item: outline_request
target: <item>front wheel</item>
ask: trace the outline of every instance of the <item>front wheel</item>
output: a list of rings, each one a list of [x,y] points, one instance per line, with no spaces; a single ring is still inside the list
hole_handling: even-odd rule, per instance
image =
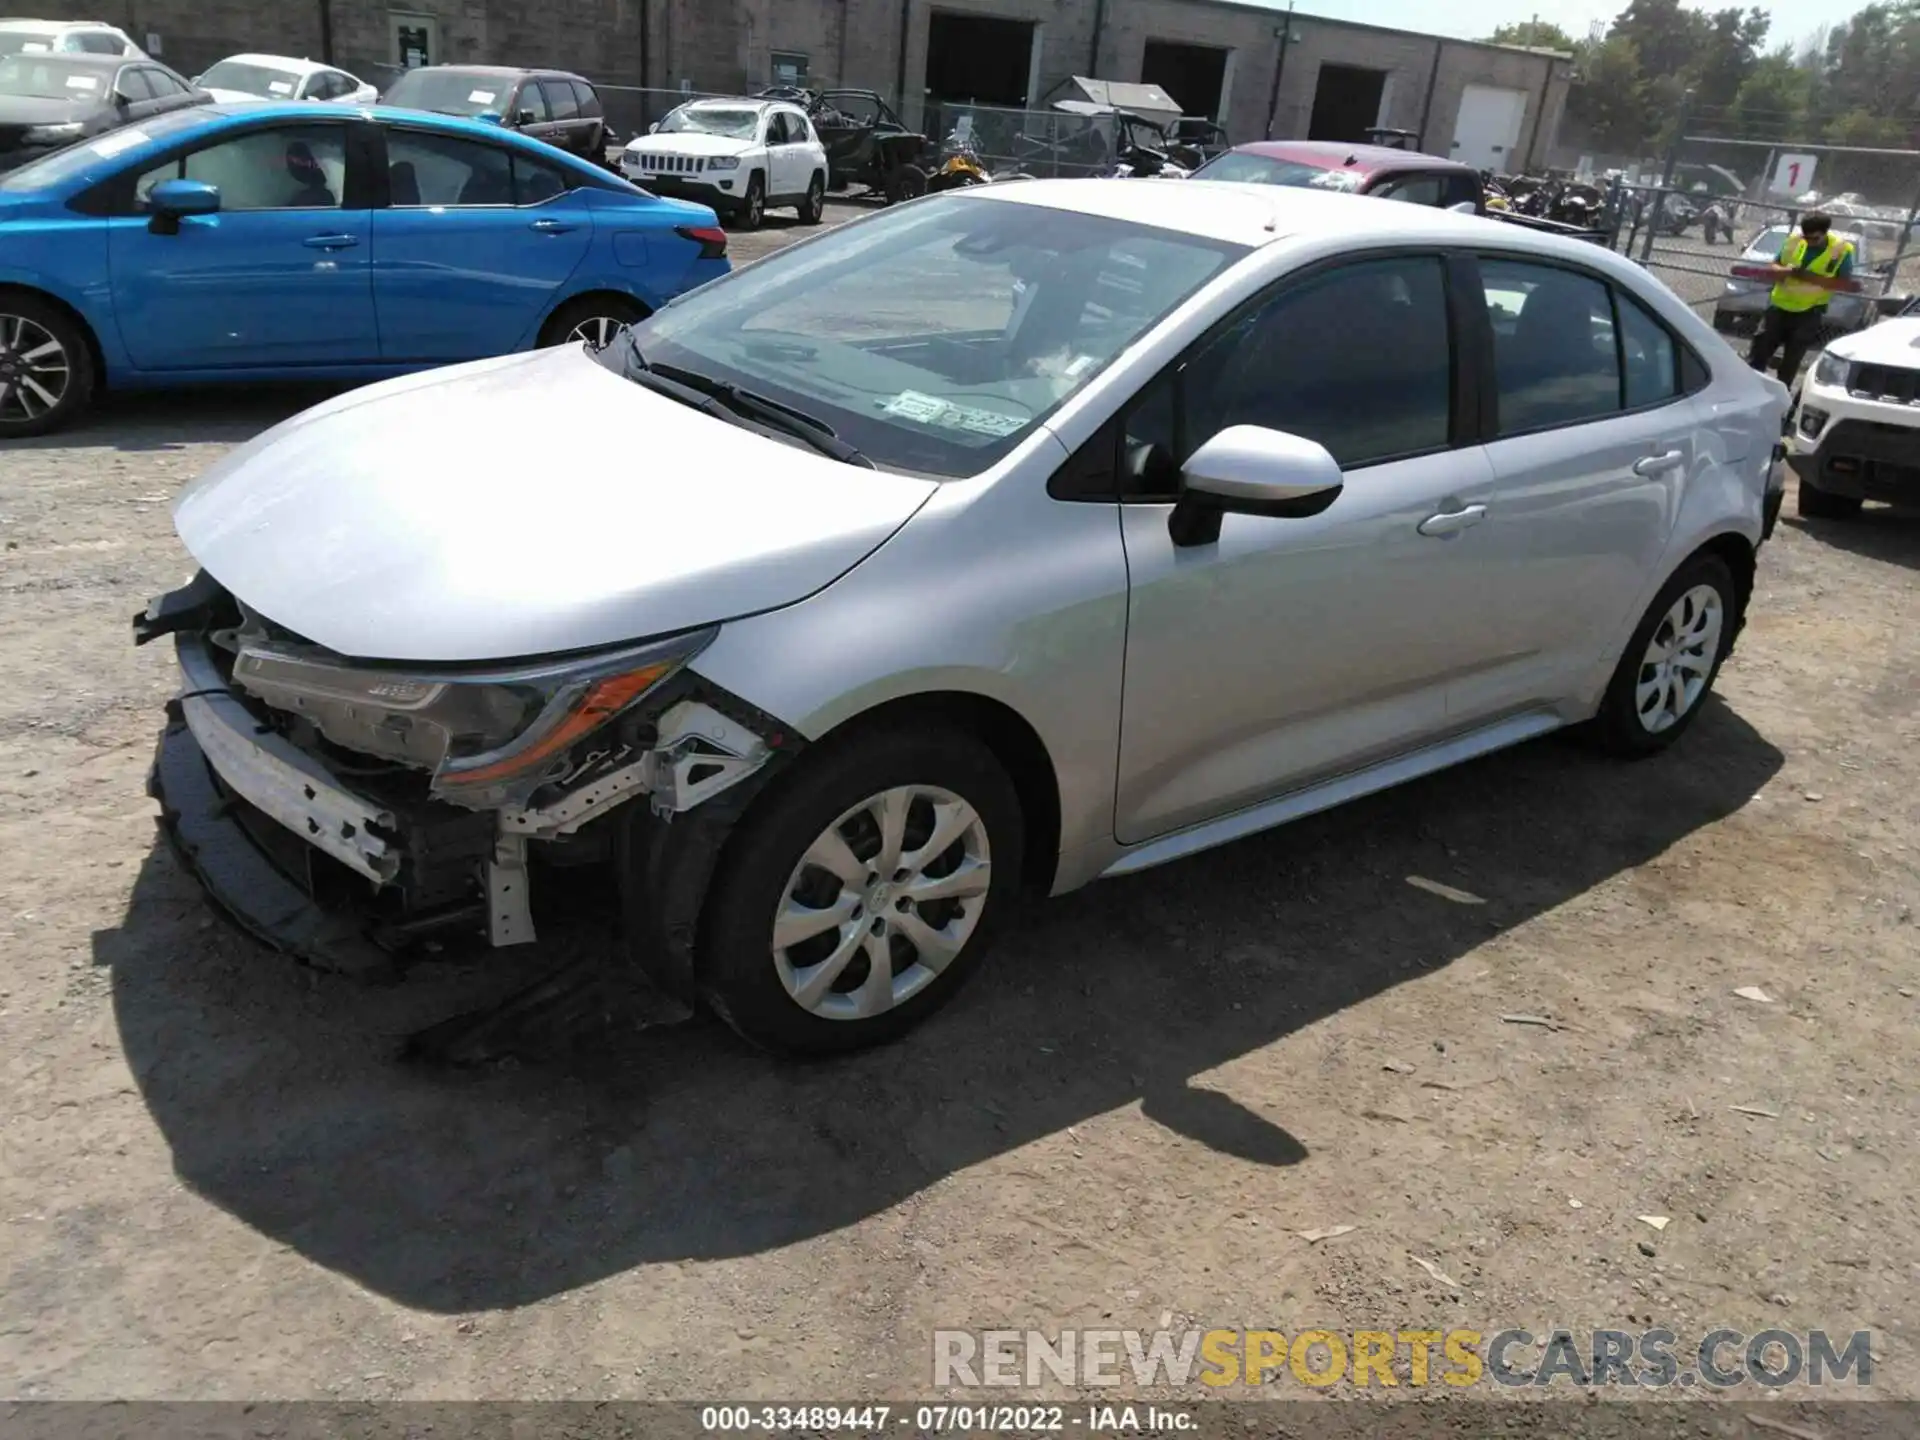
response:
[[[759,172],[754,172],[749,178],[746,192],[735,213],[735,220],[738,228],[749,231],[758,230],[764,221],[766,192],[764,179]]]
[[[925,195],[928,189],[929,178],[927,172],[915,164],[905,163],[896,166],[887,172],[884,182],[884,193],[888,204],[897,204]]]
[[[62,309],[27,295],[0,295],[0,438],[22,438],[55,430],[69,421],[88,405],[95,381],[92,355],[81,329]]]
[[[1716,555],[1704,554],[1689,560],[1660,590],[1628,643],[1591,728],[1604,749],[1628,759],[1650,756],[1673,744],[1696,719],[1738,629],[1740,595],[1728,564]]]
[[[935,727],[854,735],[813,754],[750,812],[731,845],[707,905],[700,961],[701,985],[714,1009],[747,1040],[777,1053],[824,1054],[861,1048],[897,1037],[947,1001],[979,961],[991,925],[1012,902],[1022,866],[1023,824],[1018,794],[1004,769],[982,744],[962,732]]]
[[[1831,520],[1844,520],[1856,517],[1862,509],[1863,501],[1859,498],[1840,495],[1818,489],[1802,478],[1797,487],[1796,512],[1801,518]]]

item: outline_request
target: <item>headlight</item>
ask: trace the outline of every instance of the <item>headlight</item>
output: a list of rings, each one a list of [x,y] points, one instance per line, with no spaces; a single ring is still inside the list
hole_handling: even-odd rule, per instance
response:
[[[25,144],[37,144],[58,143],[74,139],[83,134],[86,126],[80,122],[67,122],[58,124],[35,126],[26,129],[22,138]]]
[[[244,643],[233,668],[234,682],[277,709],[307,717],[333,744],[433,771],[433,794],[475,810],[520,802],[573,767],[572,750],[680,668],[718,633],[710,629],[600,656],[491,672],[446,673],[369,670],[271,642]]]
[[[1813,382],[1822,386],[1844,388],[1848,378],[1849,363],[1829,351],[1823,351],[1813,366],[1812,375]]]
[[[739,169],[740,161],[738,157],[711,157],[707,159],[705,168],[711,170],[730,171]]]

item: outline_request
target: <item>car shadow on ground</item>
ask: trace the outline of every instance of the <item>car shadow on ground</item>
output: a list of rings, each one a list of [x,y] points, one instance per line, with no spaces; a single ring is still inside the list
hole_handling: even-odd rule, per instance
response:
[[[275,383],[102,394],[93,407],[67,427],[50,434],[10,442],[8,449],[79,451],[99,448],[134,453],[165,452],[203,444],[240,444],[297,413],[354,387],[347,384],[285,384]]]
[[[1283,1110],[1262,1116],[1197,1077],[1406,981],[1441,970],[1496,935],[1555,908],[1741,808],[1782,766],[1782,754],[1717,699],[1675,752],[1629,767],[1552,738],[1138,877],[1102,883],[1018,914],[976,981],[943,1013],[896,1046],[832,1062],[786,1065],[748,1051],[715,1022],[646,1031],[596,1058],[480,1071],[421,1070],[394,1059],[405,1032],[526,980],[530,962],[430,967],[385,990],[307,973],[214,924],[193,883],[156,841],[119,925],[94,935],[94,962],[108,968],[125,1057],[184,1183],[259,1232],[405,1305],[446,1313],[524,1305],[648,1262],[742,1256],[792,1244],[861,1221],[951,1174],[1137,1100],[1148,1118],[1224,1154],[1275,1167],[1307,1158]],[[609,942],[595,919],[539,946],[542,958]]]
[[[1783,517],[1783,521],[1823,544],[1874,560],[1920,569],[1920,508],[1893,509],[1869,506],[1854,518],[1840,521]]]

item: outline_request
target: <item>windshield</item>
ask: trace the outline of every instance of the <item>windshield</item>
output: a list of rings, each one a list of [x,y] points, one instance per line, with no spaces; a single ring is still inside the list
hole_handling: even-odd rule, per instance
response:
[[[1229,152],[1218,156],[1194,172],[1193,178],[1232,182],[1329,189],[1343,192],[1357,190],[1364,179],[1360,174],[1247,152]]]
[[[632,328],[630,339],[647,361],[736,385],[817,418],[881,467],[947,477],[976,475],[1009,452],[1041,421],[1194,292],[1248,251],[1244,247],[1135,223],[1041,206],[953,194],[929,199],[850,224],[692,292]],[[602,352],[610,368],[620,368],[629,347],[617,344]]]
[[[51,32],[24,30],[0,30],[0,57],[25,52],[47,52],[53,50],[56,39]]]
[[[82,101],[97,98],[104,94],[108,75],[97,67],[84,61],[68,61],[53,54],[14,54],[0,61],[0,95],[20,97]]]
[[[659,133],[706,133],[733,139],[752,140],[756,134],[760,113],[758,109],[688,106],[672,111],[660,124]]]
[[[297,73],[250,63],[229,60],[217,63],[199,78],[201,88],[230,90],[261,97],[290,98],[296,95],[300,87],[301,76]]]
[[[486,113],[502,113],[513,86],[513,78],[436,69],[417,69],[407,73],[393,85],[384,98],[384,103],[396,107],[417,109],[459,116],[474,116]]]

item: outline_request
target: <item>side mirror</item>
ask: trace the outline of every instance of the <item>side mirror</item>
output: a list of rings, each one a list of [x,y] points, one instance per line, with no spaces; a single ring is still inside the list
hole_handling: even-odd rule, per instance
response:
[[[524,126],[535,123],[536,118],[535,113],[531,108],[523,108],[518,111],[516,124]]]
[[[210,215],[220,211],[221,199],[218,188],[203,182],[181,179],[174,179],[157,183],[149,193],[146,203],[151,216],[148,229],[154,234],[178,234],[182,217]]]
[[[658,133],[660,127],[658,122],[654,122],[648,125],[648,134]]]
[[[1199,448],[1183,467],[1181,496],[1168,520],[1173,543],[1184,548],[1217,542],[1223,514],[1231,513],[1280,518],[1303,518],[1324,512],[1338,496],[1345,482],[1341,469],[1330,453],[1318,443],[1293,434],[1257,426],[1238,425],[1219,432]]]

